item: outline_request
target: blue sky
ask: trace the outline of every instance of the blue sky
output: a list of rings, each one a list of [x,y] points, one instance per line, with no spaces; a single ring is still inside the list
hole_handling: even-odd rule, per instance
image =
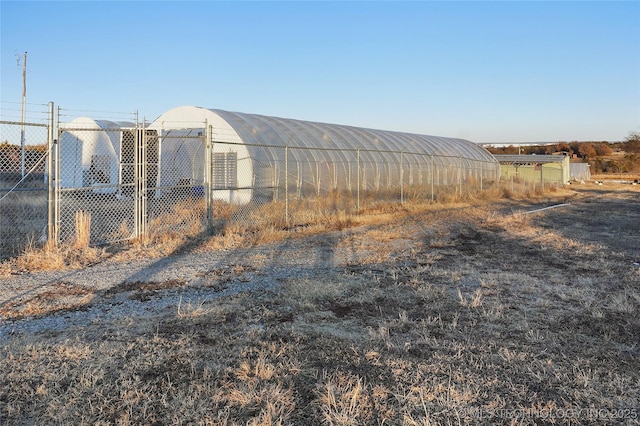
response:
[[[640,131],[640,1],[487,2],[243,2],[111,1],[37,2],[0,1],[1,101],[21,103],[22,71],[15,57],[28,51],[27,103],[54,102],[72,115],[88,115],[83,111],[134,112],[152,120],[166,110],[181,105],[195,105],[227,110],[391,130],[465,138],[477,142],[519,142],[589,140],[621,141],[633,131]]]

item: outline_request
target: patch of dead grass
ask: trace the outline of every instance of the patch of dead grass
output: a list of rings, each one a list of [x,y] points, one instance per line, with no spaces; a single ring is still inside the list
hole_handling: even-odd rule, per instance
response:
[[[149,221],[147,234],[126,244],[119,243],[107,248],[90,247],[91,212],[77,211],[75,219],[75,238],[68,242],[56,245],[49,242],[41,247],[34,243],[30,244],[20,256],[0,263],[0,273],[7,275],[13,272],[47,270],[82,267],[108,258],[115,261],[124,261],[142,258],[155,258],[186,250],[197,248],[208,250],[248,247],[281,241],[287,238],[313,235],[332,230],[343,230],[358,226],[376,225],[395,221],[403,217],[429,212],[464,210],[471,205],[485,204],[504,197],[504,186],[496,185],[478,193],[471,191],[462,196],[455,191],[439,191],[437,204],[418,197],[401,204],[368,195],[364,199],[370,199],[356,213],[354,200],[340,193],[331,193],[324,197],[300,199],[292,201],[289,206],[289,219],[284,216],[284,202],[276,202],[255,206],[235,206],[219,201],[213,202],[213,213],[216,222],[214,236],[208,238],[204,233],[204,200],[189,200],[172,206],[170,211],[156,214]],[[132,232],[128,223],[124,222],[114,232],[112,236],[117,239],[128,239]],[[526,186],[516,186],[511,191],[511,196],[529,200],[532,196]],[[545,193],[541,192],[533,197],[539,199]]]
[[[11,320],[34,317],[51,314],[55,312],[64,311],[85,310],[95,297],[94,291],[83,287],[62,282],[57,282],[47,286],[47,289],[31,296],[18,300],[10,301],[5,303],[0,306],[0,317]]]
[[[95,320],[91,324],[54,333],[9,335],[0,345],[0,361],[6,368],[0,379],[0,418],[8,423],[89,423],[148,424],[152,423],[247,424],[533,424],[562,421],[570,409],[577,424],[638,424],[636,408],[640,399],[639,346],[640,273],[625,254],[631,249],[623,238],[598,246],[580,226],[576,208],[552,214],[513,216],[510,205],[500,211],[476,207],[400,214],[392,222],[343,234],[335,240],[335,250],[354,250],[369,243],[368,254],[380,247],[378,260],[344,262],[335,269],[316,276],[284,278],[280,286],[255,294],[240,294],[214,299],[183,300],[175,307],[146,316]],[[260,279],[248,265],[237,264],[202,275],[203,285],[215,286],[228,278]],[[119,289],[124,292],[162,291],[160,284],[140,283]],[[600,214],[610,216],[618,207],[602,201]],[[614,234],[628,228],[620,221],[609,228]],[[398,239],[404,242],[388,251]]]

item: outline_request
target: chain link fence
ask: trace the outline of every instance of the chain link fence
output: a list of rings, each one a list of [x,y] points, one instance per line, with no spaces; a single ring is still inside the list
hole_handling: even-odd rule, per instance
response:
[[[0,259],[17,255],[23,251],[29,244],[38,244],[46,239],[48,219],[48,186],[45,175],[50,149],[50,133],[53,104],[49,106],[51,111],[47,111],[47,105],[28,105],[29,109],[25,111],[25,120],[19,119],[20,113],[16,106],[2,102],[0,106],[0,187]]]
[[[268,226],[287,228],[305,225],[309,211],[322,215],[355,214],[383,203],[403,203],[407,201],[435,201],[465,196],[485,189],[500,179],[495,163],[411,152],[364,149],[341,149],[341,156],[329,155],[330,148],[297,147],[292,139],[289,146],[252,145],[226,141],[214,128],[203,122],[181,130],[148,127],[134,116],[123,121],[97,120],[85,117],[62,122],[60,109],[55,132],[52,103],[45,123],[29,123],[29,143],[24,152],[25,173],[23,177],[20,139],[21,123],[1,121],[3,142],[0,146],[0,202],[2,242],[0,257],[16,256],[31,242],[53,241],[68,244],[81,239],[92,245],[107,244],[143,237],[157,238],[171,233],[190,234],[218,230],[230,223],[257,229]],[[261,150],[269,150],[269,155],[259,155]]]
[[[355,214],[364,209],[370,209],[381,203],[413,201],[435,201],[445,196],[464,196],[480,191],[499,180],[499,174],[494,163],[459,158],[398,151],[354,149],[341,149],[340,162],[334,157],[323,155],[330,149],[289,146],[274,146],[242,144],[242,146],[263,149],[270,148],[271,161],[238,157],[237,143],[212,141],[212,159],[214,186],[213,199],[227,203],[227,220],[258,226],[277,223],[286,227],[304,224],[304,220],[298,217],[300,212],[319,210]],[[265,158],[258,153],[255,158]],[[250,182],[246,186],[240,182]]]

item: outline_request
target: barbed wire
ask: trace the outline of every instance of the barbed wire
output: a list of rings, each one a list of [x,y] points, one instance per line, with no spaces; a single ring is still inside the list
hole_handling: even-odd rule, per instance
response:
[[[0,104],[0,120],[21,122],[23,119],[22,109],[14,106],[17,103],[1,101]],[[25,104],[30,107],[24,110],[24,122],[31,121],[46,122],[48,117],[47,105],[37,104]],[[45,107],[45,109],[36,109],[33,107]],[[10,103],[9,107],[5,106]]]
[[[22,102],[7,101],[1,100],[0,101],[0,105],[5,104],[11,104],[18,105],[22,105]],[[26,102],[25,105],[40,106],[48,106],[48,103],[42,103]]]
[[[59,107],[58,110],[58,119],[63,122],[62,118],[85,116],[93,116],[100,115],[100,119],[108,119],[113,120],[119,118],[124,118],[124,120],[116,120],[119,121],[134,121],[137,119],[138,115],[137,111],[135,112],[112,111],[100,110],[76,109],[63,108]]]

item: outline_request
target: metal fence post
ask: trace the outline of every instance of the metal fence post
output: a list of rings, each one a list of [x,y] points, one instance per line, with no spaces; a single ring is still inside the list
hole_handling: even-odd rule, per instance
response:
[[[459,196],[461,197],[463,196],[462,191],[462,157],[459,157],[458,175],[459,187]]]
[[[60,173],[61,169],[60,158],[60,143],[61,138],[60,125],[60,108],[58,105],[57,112],[56,126],[57,130],[57,141],[54,141],[54,151],[52,154],[54,157],[54,209],[54,232],[53,239],[57,245],[59,239],[59,235],[61,220],[60,197]]]
[[[48,199],[47,236],[48,242],[52,242],[57,246],[56,218],[55,213],[55,185],[54,158],[56,146],[54,123],[54,106],[53,102],[49,102],[48,107],[48,117],[47,162],[47,195]]]
[[[404,190],[403,192],[404,184],[404,179],[403,158],[403,153],[401,150],[400,155],[400,200],[401,204],[404,204]]]
[[[289,200],[288,189],[288,145],[289,144],[285,145],[285,164],[284,169],[285,169],[284,173],[285,183],[284,181],[285,189],[285,223],[288,228],[289,224],[288,201]]]
[[[357,174],[357,193],[356,208],[356,212],[360,212],[360,148],[358,148],[357,151],[357,166],[356,170]]]
[[[434,184],[435,174],[434,163],[434,159],[433,155],[430,156],[431,166],[431,200],[433,203],[434,199]]]
[[[141,156],[141,209],[140,208],[141,214],[141,228],[142,236],[147,236],[148,219],[147,221],[148,215],[148,174],[148,136],[146,130],[145,116],[143,117],[142,124],[142,133]]]
[[[141,204],[140,200],[141,194],[140,185],[141,177],[140,168],[141,140],[142,136],[137,117],[136,118],[134,140],[134,217],[134,234],[135,238],[139,238],[142,236],[141,221]]]
[[[209,126],[207,120],[205,120],[205,170],[204,177],[205,181],[204,184],[205,198],[206,232],[210,235],[213,231],[213,222],[214,218],[212,204],[212,159],[214,150],[214,146],[212,126]]]
[[[321,169],[320,164],[318,160],[316,160],[314,164],[315,164],[316,168],[316,196],[320,197],[321,189]]]
[[[301,172],[302,163],[301,162],[296,160],[295,165],[296,163],[296,200],[300,200],[302,197],[302,184],[303,180]]]

